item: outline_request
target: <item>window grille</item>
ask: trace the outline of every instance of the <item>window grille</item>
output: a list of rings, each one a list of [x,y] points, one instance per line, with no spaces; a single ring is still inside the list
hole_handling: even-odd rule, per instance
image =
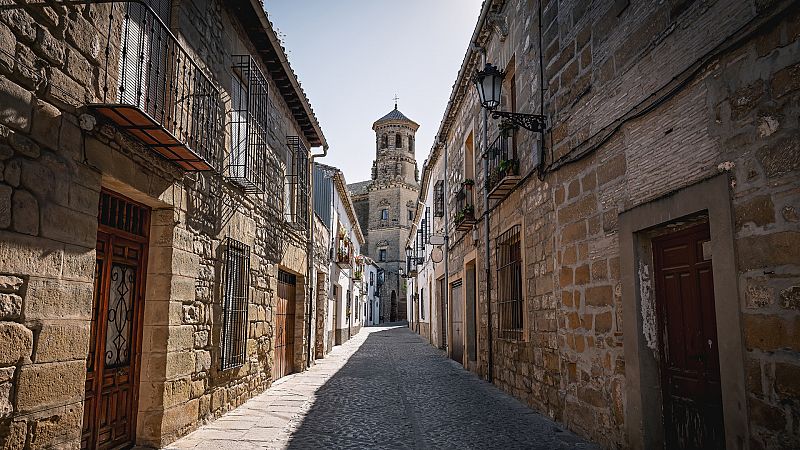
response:
[[[444,217],[444,184],[443,180],[438,180],[434,186],[434,197],[433,201],[434,205],[434,217]]]
[[[221,108],[220,94],[216,86],[172,33],[169,26],[169,1],[159,0],[148,2],[126,1],[114,2],[109,9],[109,19],[119,26],[119,33],[108,33],[105,45],[105,61],[101,64],[102,102],[87,105],[136,138],[145,146],[188,171],[220,171],[222,163],[219,141]]]
[[[228,175],[247,192],[264,193],[266,185],[266,164],[269,112],[268,83],[252,58],[248,55],[233,55],[234,76],[231,95],[232,108],[231,127],[231,146]]]
[[[118,195],[105,191],[101,191],[98,213],[98,220],[100,224],[138,236],[147,237],[149,230],[149,213],[147,208],[126,199]]]
[[[424,220],[423,235],[423,246],[428,242],[431,232],[430,207],[426,207],[425,212]]]
[[[380,249],[379,252],[379,261],[384,262],[386,261],[386,249]]]
[[[389,216],[388,209],[382,209],[381,212],[381,220],[388,220]]]
[[[286,187],[286,198],[287,204],[285,209],[285,213],[288,221],[303,229],[308,225],[309,210],[309,203],[308,186],[309,182],[308,165],[308,151],[304,144],[298,136],[290,136],[286,138],[289,151],[287,164]]]
[[[499,318],[498,337],[506,339],[522,340],[523,336],[524,313],[523,309],[522,274],[522,261],[520,235],[520,225],[516,225],[501,235],[497,240],[498,303],[498,314]]]
[[[249,275],[250,267],[249,246],[231,238],[226,238],[225,287],[223,303],[223,326],[221,342],[222,348],[221,369],[225,370],[241,366],[245,363],[248,331],[248,315]]]
[[[423,233],[423,229],[417,230],[416,241],[416,251],[415,249],[416,257],[416,265],[420,265],[424,264],[425,258],[425,245]]]

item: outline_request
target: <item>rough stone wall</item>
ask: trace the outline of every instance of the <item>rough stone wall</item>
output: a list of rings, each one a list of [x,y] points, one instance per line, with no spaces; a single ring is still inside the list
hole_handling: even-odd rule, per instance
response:
[[[81,133],[78,107],[101,99],[104,38],[107,28],[108,4],[80,7],[28,8],[0,13],[0,167],[0,349],[0,441],[5,448],[45,448],[78,445],[83,417],[82,403],[92,308],[98,200],[101,187],[119,192],[152,207],[149,260],[145,298],[137,443],[160,446],[239,405],[270,385],[273,347],[272,311],[279,267],[298,274],[295,364],[299,370],[304,364],[305,234],[286,226],[281,209],[268,197],[249,196],[224,184],[216,174],[185,174],[112,127],[98,124],[93,131]],[[250,293],[247,358],[245,366],[223,372],[219,368],[225,237],[231,236],[251,246]],[[209,67],[223,92],[230,81],[228,51],[216,51],[231,44],[247,51],[249,46],[236,35],[219,33],[231,19],[218,2],[181,2],[176,21]],[[275,135],[269,165],[269,192],[282,190],[285,134],[300,134],[284,103],[276,98],[285,128]],[[213,38],[204,43],[191,37],[196,34]],[[204,21],[194,21],[191,14],[202,14]],[[214,39],[229,39],[227,45]]]
[[[553,131],[546,136],[545,164],[557,163],[542,181],[531,175],[502,203],[491,202],[490,261],[495,264],[495,238],[517,220],[523,224],[526,338],[518,343],[494,338],[494,380],[498,386],[608,448],[627,447],[625,416],[625,362],[623,354],[622,304],[621,286],[618,213],[722,173],[730,179],[743,332],[751,448],[793,448],[799,444],[795,424],[798,370],[796,332],[800,250],[798,239],[799,161],[797,101],[800,89],[798,8],[796,4],[759,28],[753,25],[775,7],[783,7],[792,2],[609,2],[551,1],[542,3],[545,109]],[[488,60],[501,68],[515,58],[518,112],[539,112],[538,4],[509,0],[500,14],[506,21],[494,27],[487,46]],[[470,85],[447,133],[452,187],[459,181],[463,170],[463,141],[471,130],[475,138],[476,187],[483,186],[481,151],[482,120]],[[466,262],[463,256],[476,248],[480,321],[478,371],[486,376],[487,348],[483,221],[478,224],[478,242],[472,242],[471,232],[452,234],[451,273],[455,275]],[[541,144],[538,134],[518,131],[522,176],[531,173],[533,157]],[[492,276],[493,328],[497,329],[495,275]],[[483,213],[481,189],[477,189],[476,217]],[[496,134],[496,123],[490,120],[490,143]],[[737,29],[747,30],[750,22],[752,31],[731,38]],[[646,100],[664,95],[664,101],[650,105]]]

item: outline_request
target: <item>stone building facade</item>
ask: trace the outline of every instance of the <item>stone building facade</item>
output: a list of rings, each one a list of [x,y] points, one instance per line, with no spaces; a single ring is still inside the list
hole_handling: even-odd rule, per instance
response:
[[[0,445],[4,448],[68,448],[130,445],[163,446],[268,388],[276,378],[305,368],[310,344],[307,312],[309,227],[309,148],[328,145],[259,1],[155,0],[79,5],[17,3],[0,11],[0,366]]]
[[[798,388],[799,373],[797,292],[800,288],[800,146],[797,139],[800,90],[800,5],[793,1],[609,2],[492,0],[485,2],[436,139],[425,167],[415,223],[419,226],[426,207],[436,207],[435,185],[445,179],[449,186],[441,197],[450,226],[446,293],[426,287],[432,329],[443,314],[449,355],[534,408],[608,448],[680,448],[684,446],[768,449],[800,447]],[[488,62],[504,71],[502,111],[546,115],[548,130],[540,135],[521,128],[500,130],[498,121],[484,115],[470,78]],[[459,194],[466,179],[473,179],[471,222]],[[470,328],[478,333],[474,345],[468,337]],[[456,327],[466,330],[453,342]],[[472,362],[469,345],[477,347]]]
[[[420,126],[400,112],[395,103],[395,108],[372,125],[376,135],[376,158],[373,163],[371,180],[349,185],[358,218],[367,240],[366,254],[372,258],[384,272],[384,284],[381,288],[380,321],[406,321],[406,286],[398,271],[405,266],[405,242],[413,220],[419,190],[417,166],[415,156],[415,133]]]

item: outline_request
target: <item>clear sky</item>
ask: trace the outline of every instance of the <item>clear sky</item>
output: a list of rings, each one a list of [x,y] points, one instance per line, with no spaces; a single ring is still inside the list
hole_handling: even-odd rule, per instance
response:
[[[480,11],[481,0],[265,0],[265,7],[287,50],[289,60],[310,100],[330,147],[329,156],[320,162],[338,167],[344,171],[348,183],[370,179],[371,163],[375,156],[375,139],[371,124],[394,108],[394,95],[399,97],[399,110],[421,125],[416,138],[416,154],[420,169],[430,150]]]

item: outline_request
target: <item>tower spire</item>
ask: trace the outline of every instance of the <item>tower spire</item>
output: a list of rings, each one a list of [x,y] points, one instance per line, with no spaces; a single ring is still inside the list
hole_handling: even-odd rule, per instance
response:
[[[394,109],[397,110],[398,108],[398,102],[399,98],[396,93],[394,99],[393,97],[394,103]]]

